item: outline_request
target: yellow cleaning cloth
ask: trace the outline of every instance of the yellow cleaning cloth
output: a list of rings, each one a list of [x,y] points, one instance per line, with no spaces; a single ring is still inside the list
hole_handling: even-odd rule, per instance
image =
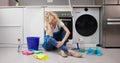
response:
[[[35,54],[34,57],[35,59],[42,60],[48,60],[48,56],[45,54]]]

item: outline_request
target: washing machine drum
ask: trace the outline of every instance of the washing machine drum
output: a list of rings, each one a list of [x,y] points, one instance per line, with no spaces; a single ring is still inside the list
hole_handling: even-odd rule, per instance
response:
[[[93,16],[88,14],[84,14],[84,15],[79,16],[75,23],[75,26],[76,30],[80,35],[85,36],[89,36],[93,35],[96,31],[98,26],[97,21]]]

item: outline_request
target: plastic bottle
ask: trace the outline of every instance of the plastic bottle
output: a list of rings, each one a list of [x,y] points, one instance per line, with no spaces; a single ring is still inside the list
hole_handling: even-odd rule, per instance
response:
[[[18,52],[21,52],[21,41],[19,37],[18,40]]]

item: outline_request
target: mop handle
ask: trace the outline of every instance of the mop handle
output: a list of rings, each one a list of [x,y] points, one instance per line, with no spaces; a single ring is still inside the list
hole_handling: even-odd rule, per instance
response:
[[[69,6],[71,10],[71,12],[73,23],[75,21],[73,17],[73,6],[72,8],[71,0],[69,0]],[[77,41],[76,46],[77,44],[77,49],[80,49],[79,44]],[[77,39],[77,38],[76,37],[76,39]]]

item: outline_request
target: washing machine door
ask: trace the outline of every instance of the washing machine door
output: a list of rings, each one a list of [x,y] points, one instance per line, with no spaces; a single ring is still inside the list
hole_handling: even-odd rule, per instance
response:
[[[75,26],[76,30],[80,35],[85,36],[89,36],[93,35],[96,31],[98,27],[97,21],[93,16],[88,14],[84,14],[84,15],[79,16],[75,23]]]

